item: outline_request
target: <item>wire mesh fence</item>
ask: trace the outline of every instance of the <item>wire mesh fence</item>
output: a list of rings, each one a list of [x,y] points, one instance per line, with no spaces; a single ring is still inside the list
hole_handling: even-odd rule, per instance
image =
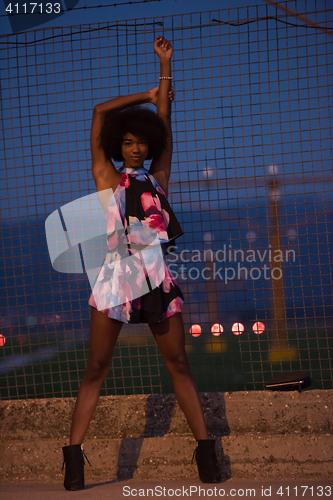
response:
[[[308,370],[317,388],[332,388],[332,162],[331,158],[332,46],[330,34],[290,18],[267,5],[130,21],[38,30],[0,38],[1,63],[2,149],[4,160],[1,168],[2,246],[0,381],[2,399],[75,396],[84,372],[89,346],[89,285],[86,273],[59,273],[52,269],[45,236],[46,217],[64,205],[95,191],[88,142],[93,106],[112,97],[143,91],[157,85],[159,70],[152,43],[160,32],[174,44],[173,71],[176,99],[173,105],[173,127],[174,147],[170,201],[185,233],[169,256],[170,266],[185,296],[183,313],[186,330],[186,347],[193,374],[200,391],[260,390],[274,376],[285,371]],[[160,354],[147,325],[123,326],[102,394],[120,394],[172,392],[172,386]],[[316,22],[333,29],[332,12],[323,1],[301,1],[298,8]]]

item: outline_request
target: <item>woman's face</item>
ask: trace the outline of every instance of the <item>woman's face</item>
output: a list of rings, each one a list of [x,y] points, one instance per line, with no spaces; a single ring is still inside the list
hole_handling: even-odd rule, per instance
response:
[[[122,145],[122,154],[124,161],[123,167],[137,168],[142,167],[148,155],[149,147],[147,140],[142,137],[138,137],[130,133],[126,133],[123,138]]]

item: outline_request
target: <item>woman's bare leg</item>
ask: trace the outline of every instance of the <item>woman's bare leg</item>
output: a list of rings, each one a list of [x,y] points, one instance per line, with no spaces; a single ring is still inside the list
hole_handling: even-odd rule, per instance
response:
[[[151,324],[149,326],[162,353],[165,365],[172,379],[174,389],[178,402],[186,417],[186,418],[196,440],[208,439],[207,430],[203,411],[197,388],[191,374],[185,350],[185,332],[181,313],[177,313],[162,322]]]
[[[117,320],[111,319],[105,314],[91,307],[90,338],[90,345],[89,356],[84,377],[81,383],[73,415],[70,437],[70,445],[82,444],[83,440],[88,428],[89,424],[98,402],[101,386],[109,372],[110,364],[117,339],[123,323]]]

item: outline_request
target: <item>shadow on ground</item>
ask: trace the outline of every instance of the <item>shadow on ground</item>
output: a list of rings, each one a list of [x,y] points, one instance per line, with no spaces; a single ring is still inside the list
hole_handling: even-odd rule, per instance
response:
[[[147,398],[146,407],[146,423],[142,435],[136,438],[123,438],[119,450],[117,478],[104,484],[132,479],[136,469],[144,439],[155,437],[162,437],[168,433],[176,401],[175,394],[169,394],[167,395],[151,395]],[[214,398],[209,394],[200,394],[200,396],[206,418],[206,422],[209,436],[212,439],[217,439],[216,450],[217,455],[221,469],[222,481],[231,478],[230,458],[224,454],[220,437],[230,435],[230,429],[227,421],[225,407],[224,393],[215,393]],[[91,488],[98,485],[97,484],[87,486]]]

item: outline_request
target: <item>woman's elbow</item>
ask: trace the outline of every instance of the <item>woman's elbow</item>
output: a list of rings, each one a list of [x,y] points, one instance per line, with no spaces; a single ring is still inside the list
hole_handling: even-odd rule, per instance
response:
[[[98,105],[95,105],[93,109],[93,113],[94,115],[99,114],[100,114],[101,108],[100,109],[100,104],[96,104]]]

